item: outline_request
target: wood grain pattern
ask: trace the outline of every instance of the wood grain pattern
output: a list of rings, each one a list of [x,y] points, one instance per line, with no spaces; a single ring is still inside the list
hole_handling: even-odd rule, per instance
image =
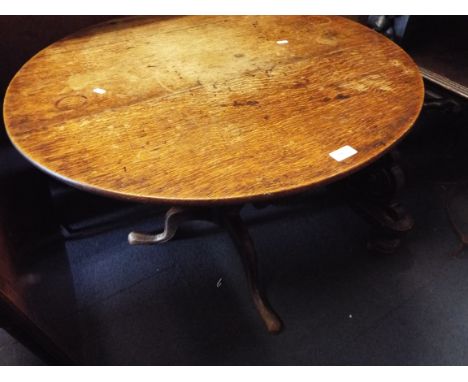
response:
[[[53,44],[28,61],[11,82],[4,103],[4,116],[8,133],[15,146],[37,166],[75,186],[117,197],[174,204],[202,204],[250,201],[295,192],[340,178],[364,166],[385,152],[408,132],[418,115],[423,102],[423,83],[417,67],[405,52],[389,40],[361,25],[341,17],[295,16],[191,16],[170,18],[127,18],[109,22],[87,29]],[[345,145],[353,146],[359,153],[341,162],[331,159],[329,153]]]

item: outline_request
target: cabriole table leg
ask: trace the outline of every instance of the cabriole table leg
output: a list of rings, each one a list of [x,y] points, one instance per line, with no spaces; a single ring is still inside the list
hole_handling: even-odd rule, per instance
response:
[[[239,213],[240,207],[226,208],[209,208],[187,207],[173,207],[166,212],[164,231],[158,234],[150,234],[135,232],[131,232],[128,237],[129,243],[133,245],[140,244],[156,244],[166,242],[173,238],[180,225],[184,222],[190,220],[203,220],[215,223],[225,228],[228,232],[241,258],[244,268],[254,304],[267,329],[271,333],[277,333],[281,330],[282,326],[281,320],[270,307],[268,302],[259,285],[257,273],[257,263],[255,247],[246,227],[243,223]]]
[[[176,207],[172,207],[166,214],[165,219],[164,229],[162,233],[156,234],[149,234],[137,232],[130,232],[128,236],[128,240],[130,245],[141,244],[147,244],[162,243],[167,241],[171,239],[175,234],[180,224],[184,220],[185,215],[183,210]]]
[[[222,221],[224,226],[230,235],[237,249],[242,261],[252,296],[253,301],[258,312],[267,328],[270,333],[278,333],[282,327],[281,321],[274,311],[270,307],[268,301],[261,291],[259,286],[257,274],[257,262],[256,253],[253,241],[249,234],[247,229],[242,221],[238,211],[229,211],[222,215]]]
[[[194,208],[172,207],[166,212],[163,232],[156,234],[151,234],[136,232],[129,232],[128,239],[130,245],[143,244],[154,244],[167,242],[173,238],[181,224],[186,221],[191,220],[207,220],[212,221],[211,215],[205,209]]]

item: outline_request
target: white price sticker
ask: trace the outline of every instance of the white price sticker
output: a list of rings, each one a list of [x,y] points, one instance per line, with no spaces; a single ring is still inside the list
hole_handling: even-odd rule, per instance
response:
[[[354,148],[348,145],[340,148],[334,151],[329,153],[329,156],[339,162],[344,160],[356,154],[358,152]]]

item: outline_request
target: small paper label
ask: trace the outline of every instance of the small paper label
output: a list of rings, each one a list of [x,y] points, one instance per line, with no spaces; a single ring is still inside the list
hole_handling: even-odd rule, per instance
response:
[[[276,43],[279,45],[284,45],[288,44],[288,40],[278,40]]]
[[[94,92],[98,94],[102,94],[106,93],[106,90],[101,88],[94,88],[93,91]]]
[[[330,153],[328,155],[337,161],[342,161],[356,154],[358,152],[354,148],[348,145],[340,148]]]

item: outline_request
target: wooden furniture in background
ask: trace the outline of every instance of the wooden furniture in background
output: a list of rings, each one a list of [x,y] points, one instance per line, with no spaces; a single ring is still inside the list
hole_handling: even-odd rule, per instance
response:
[[[51,211],[52,201],[48,191],[48,178],[42,174],[23,160],[11,146],[2,125],[0,131],[0,326],[25,345],[45,362],[52,364],[66,364],[79,363],[81,358],[80,337],[77,323],[71,313],[76,307],[72,278],[67,256],[58,226]],[[80,28],[111,18],[113,16],[0,16],[0,51],[2,55],[2,70],[0,74],[0,93],[3,99],[7,86],[12,77],[31,56],[51,43]]]
[[[466,46],[468,35],[468,16],[410,16],[404,37],[401,44],[411,55],[419,66],[423,76],[426,80],[452,93],[465,102],[468,100],[468,75],[466,69],[468,65],[468,50]]]
[[[50,212],[51,202],[47,187],[47,180],[41,173],[28,171],[18,172],[2,171],[4,166],[0,166],[0,325],[16,339],[24,344],[45,362],[52,364],[73,364],[81,361],[80,332],[72,314],[76,308],[73,280],[62,238]],[[0,149],[0,159],[12,159],[2,155],[4,150]],[[8,165],[11,161],[5,160],[3,164]]]
[[[241,223],[238,211],[241,203],[270,200],[336,181],[368,165],[387,152],[409,131],[419,113],[423,100],[423,83],[417,67],[406,53],[392,42],[372,30],[349,20],[337,17],[259,16],[213,17],[139,17],[110,21],[82,31],[53,44],[28,61],[11,82],[5,99],[4,116],[10,139],[20,152],[42,170],[76,187],[117,198],[178,206],[181,216],[197,216],[203,205],[203,215],[225,224],[240,250],[252,288],[254,301],[268,329],[274,333],[281,328],[281,323],[259,291],[256,281],[255,258],[252,243]],[[164,242],[168,237],[132,233],[129,238],[132,243]],[[167,215],[167,231],[174,231],[174,213]]]

